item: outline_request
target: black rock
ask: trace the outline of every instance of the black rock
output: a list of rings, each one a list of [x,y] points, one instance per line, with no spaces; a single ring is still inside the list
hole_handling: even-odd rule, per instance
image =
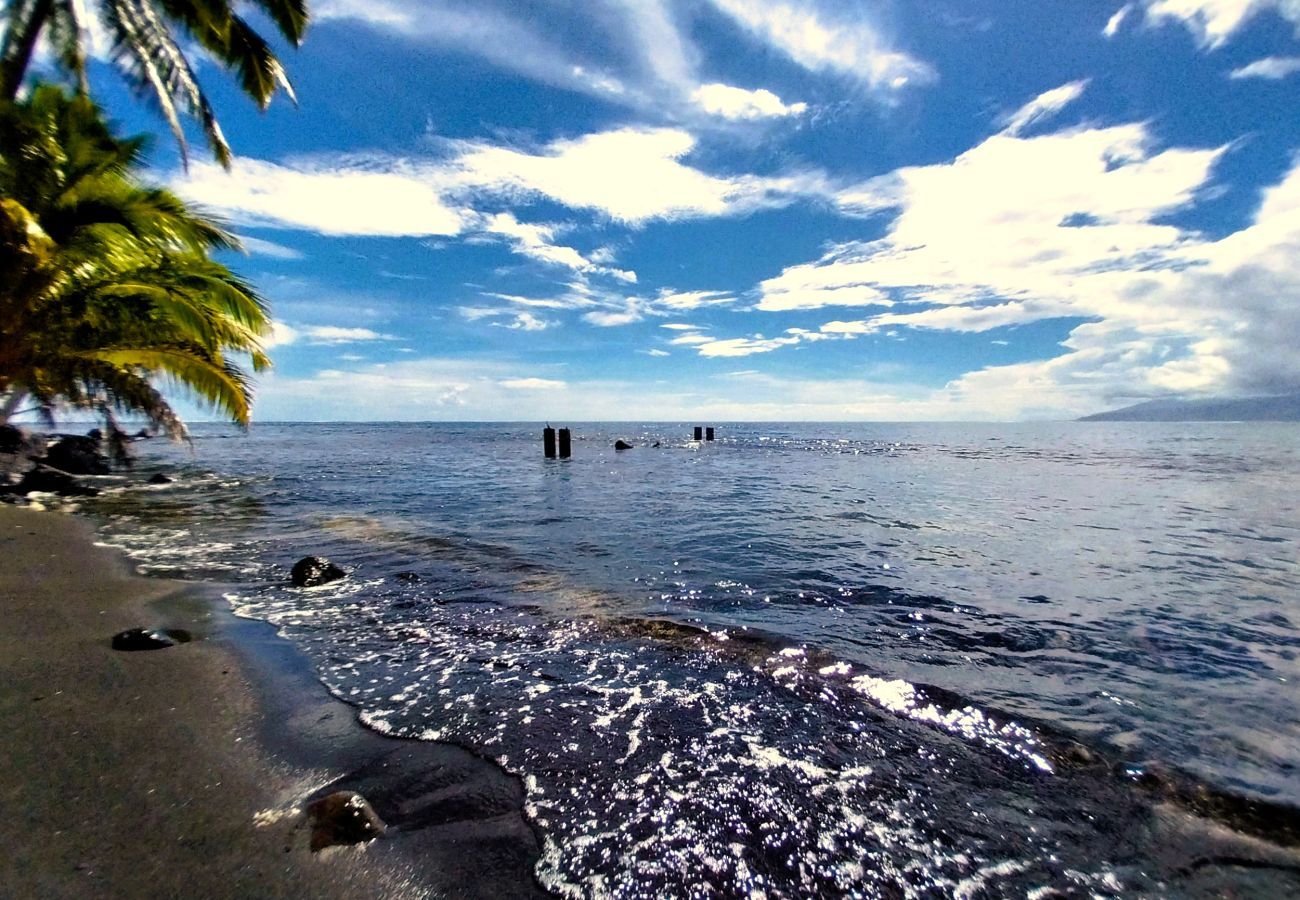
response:
[[[346,844],[355,844],[375,839],[387,831],[387,826],[363,796],[353,791],[337,791],[308,804],[307,811],[311,824],[311,850],[316,851],[332,846]]]
[[[172,483],[172,479],[164,474],[160,473],[156,473],[148,479],[148,484],[159,485],[168,484]]]
[[[50,466],[72,475],[102,475],[109,474],[111,470],[107,457],[102,453],[102,441],[90,436],[73,436],[63,435],[47,449],[45,462]]]
[[[5,424],[0,426],[0,453],[18,453],[23,452],[28,448],[30,441],[30,434],[24,429],[13,425]]]
[[[100,492],[96,489],[82,484],[70,476],[61,472],[45,468],[38,467],[25,473],[17,484],[7,489],[9,493],[21,495],[37,492],[51,493],[63,496],[96,496]]]
[[[422,579],[417,573],[409,571],[403,571],[394,574],[394,577],[397,581],[408,584],[420,582]]]
[[[615,442],[614,449],[618,451],[633,449],[633,445],[620,439]]]
[[[132,628],[114,635],[110,643],[114,650],[130,652],[161,649],[190,641],[192,636],[186,631],[179,629],[158,629]]]
[[[297,587],[312,587],[322,585],[346,577],[348,573],[332,563],[327,559],[321,557],[309,556],[298,561],[293,567],[291,574],[291,583]]]

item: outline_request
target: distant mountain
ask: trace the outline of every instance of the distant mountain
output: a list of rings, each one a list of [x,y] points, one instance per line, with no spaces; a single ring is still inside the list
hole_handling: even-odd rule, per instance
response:
[[[1300,393],[1290,395],[1233,399],[1180,400],[1168,399],[1154,400],[1119,409],[1082,417],[1081,421],[1300,421]]]

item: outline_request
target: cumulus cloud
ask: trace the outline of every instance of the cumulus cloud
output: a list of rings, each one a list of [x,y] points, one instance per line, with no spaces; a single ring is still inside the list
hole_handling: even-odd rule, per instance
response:
[[[1150,24],[1174,23],[1186,27],[1204,48],[1214,49],[1228,41],[1238,30],[1261,14],[1271,12],[1287,20],[1300,31],[1300,4],[1293,0],[1145,0],[1146,21]]]
[[[822,7],[806,0],[711,0],[714,6],[751,34],[784,54],[803,67],[813,71],[834,73],[860,79],[873,88],[894,92],[909,85],[929,83],[936,78],[934,70],[923,62],[893,47],[879,28],[860,16],[848,16],[842,8],[832,14]]]
[[[1300,71],[1300,57],[1266,57],[1231,71],[1228,76],[1233,79],[1255,78],[1273,80],[1280,80]]]
[[[1111,402],[1176,393],[1266,393],[1300,390],[1300,363],[1292,350],[1300,338],[1300,312],[1289,299],[1300,293],[1300,160],[1280,182],[1267,190],[1251,225],[1218,240],[1169,224],[1168,214],[1191,204],[1212,186],[1214,167],[1226,148],[1161,148],[1142,123],[1101,127],[1076,127],[1030,137],[1002,131],[947,163],[897,170],[879,190],[894,199],[889,230],[880,240],[839,244],[814,262],[793,266],[759,285],[760,309],[809,308],[886,295],[894,305],[861,319],[832,319],[815,331],[789,330],[774,338],[758,335],[710,340],[693,331],[688,342],[705,356],[744,356],[827,339],[852,339],[904,329],[976,333],[1049,319],[1078,320],[1054,359],[980,369],[945,387],[949,400],[997,414],[1018,414],[994,395],[1028,398],[1062,415],[1092,411]]]
[[[777,118],[801,115],[807,110],[807,104],[800,102],[786,104],[774,93],[765,89],[748,90],[720,83],[711,83],[700,86],[693,91],[691,98],[705,112],[731,120],[754,120],[768,118]]]
[[[797,195],[822,188],[822,183],[796,177],[717,176],[682,162],[696,147],[696,137],[683,129],[627,127],[524,148],[477,141],[445,142],[443,156],[407,160],[382,153],[299,159],[279,163],[245,158],[236,161],[230,174],[211,163],[196,163],[188,173],[173,173],[174,187],[193,201],[223,212],[243,225],[312,231],[333,236],[455,236],[477,231],[507,238],[519,252],[547,263],[588,271],[598,264],[572,249],[554,244],[555,225],[521,223],[512,212],[487,215],[476,211],[483,204],[507,201],[516,205],[545,200],[635,226],[655,221],[742,214],[791,201]],[[636,274],[603,266],[602,271],[631,283]]]
[[[465,144],[453,167],[458,180],[479,190],[520,198],[543,197],[571,208],[592,210],[626,224],[639,225],[654,219],[680,219],[747,211],[761,205],[770,189],[778,186],[751,179],[715,177],[680,161],[694,149],[697,141],[688,131],[672,128],[636,128],[630,127],[554,142],[536,151],[481,144]]]

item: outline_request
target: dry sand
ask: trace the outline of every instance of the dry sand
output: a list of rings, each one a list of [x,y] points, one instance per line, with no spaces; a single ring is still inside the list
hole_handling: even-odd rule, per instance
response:
[[[117,553],[94,546],[88,524],[62,514],[0,506],[0,893],[7,897],[529,897],[540,893],[530,874],[537,840],[520,813],[520,785],[489,762],[447,745],[386,739],[360,728],[351,709],[328,696],[296,652],[262,625],[232,619],[220,599],[181,583],[136,577]],[[299,809],[307,798],[337,787],[361,790],[391,827],[386,836],[370,843],[312,853]],[[127,653],[110,649],[111,635],[136,626],[184,628],[198,639],[163,650]]]

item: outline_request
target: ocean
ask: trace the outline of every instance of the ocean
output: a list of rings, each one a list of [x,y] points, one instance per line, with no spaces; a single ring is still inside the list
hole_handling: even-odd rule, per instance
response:
[[[218,583],[237,614],[270,622],[312,661],[322,682],[377,732],[455,742],[493,759],[520,777],[544,850],[535,872],[542,885],[563,896],[1029,896],[1192,893],[1216,884],[1270,890],[1268,867],[1196,863],[1196,828],[1166,822],[1170,796],[1236,826],[1259,810],[1300,806],[1300,425],[1277,423],[820,424],[714,423],[716,442],[690,442],[692,423],[552,423],[573,428],[573,458],[543,459],[540,424],[259,424],[246,434],[221,426],[195,427],[193,448],[141,442],[138,475],[166,472],[174,483],[148,487],[138,478],[86,503],[107,543],[126,549],[145,573]],[[321,588],[293,589],[286,580],[292,563],[308,554],[328,557],[351,575]]]

